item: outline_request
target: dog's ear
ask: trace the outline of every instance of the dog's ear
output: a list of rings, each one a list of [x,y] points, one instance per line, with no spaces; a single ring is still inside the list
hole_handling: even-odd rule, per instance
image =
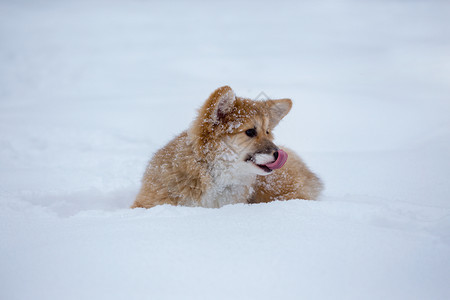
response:
[[[273,128],[279,123],[281,119],[285,117],[291,109],[292,107],[292,101],[289,99],[281,99],[277,100],[268,100],[270,107],[270,127]]]
[[[232,110],[236,97],[234,91],[228,86],[224,86],[217,89],[211,94],[209,98],[205,104],[206,112],[208,116],[214,123],[218,123]]]
[[[212,137],[220,133],[222,130],[216,130],[218,126],[225,124],[224,120],[230,112],[232,112],[236,99],[234,91],[228,86],[224,86],[217,89],[212,93],[199,110],[197,116],[188,131],[188,135],[191,140],[195,142],[199,154],[203,150],[205,145],[211,142]]]

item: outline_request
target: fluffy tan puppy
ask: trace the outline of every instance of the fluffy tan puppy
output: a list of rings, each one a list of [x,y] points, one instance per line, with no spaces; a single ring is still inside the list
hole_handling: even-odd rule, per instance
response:
[[[216,208],[227,204],[268,202],[276,200],[303,199],[316,199],[322,189],[321,181],[292,150],[286,149],[282,150],[273,143],[272,130],[290,110],[293,102],[289,99],[258,101],[237,97],[230,87],[224,86],[214,91],[199,110],[198,115],[188,130],[183,132],[154,154],[147,167],[142,180],[142,187],[132,207],[141,207],[148,208],[162,204],[211,207]]]

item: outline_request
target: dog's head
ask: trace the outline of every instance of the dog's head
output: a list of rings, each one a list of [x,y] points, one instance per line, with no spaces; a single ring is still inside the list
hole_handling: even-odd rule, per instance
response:
[[[231,87],[225,86],[214,91],[200,109],[197,117],[188,132],[190,138],[193,143],[196,154],[208,160],[214,159],[225,152],[232,155],[229,159],[244,164],[249,172],[261,175],[266,175],[279,168],[286,162],[287,154],[273,143],[272,130],[290,110],[293,102],[289,99],[258,101],[237,97]]]

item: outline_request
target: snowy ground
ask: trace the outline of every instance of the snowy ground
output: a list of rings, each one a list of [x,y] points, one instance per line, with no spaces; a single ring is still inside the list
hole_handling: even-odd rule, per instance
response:
[[[449,1],[362,1],[234,2],[72,1],[0,1],[0,299],[450,299],[450,70]],[[294,108],[276,130],[277,142],[296,149],[327,185],[322,198],[317,203],[299,200],[256,205],[236,205],[215,209],[161,206],[148,210],[130,210],[145,165],[152,153],[189,125],[197,108],[214,89],[225,84],[231,85],[239,96],[256,97],[262,90],[271,97],[292,97]]]

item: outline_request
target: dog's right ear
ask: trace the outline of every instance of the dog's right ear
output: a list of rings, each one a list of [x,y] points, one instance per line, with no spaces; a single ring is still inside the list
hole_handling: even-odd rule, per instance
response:
[[[217,124],[224,119],[227,114],[231,111],[234,105],[236,98],[234,91],[228,86],[224,86],[215,90],[210,96],[202,108],[200,113],[204,113],[203,117],[207,120],[211,120],[213,124]]]
[[[228,86],[224,86],[215,90],[210,96],[199,110],[198,115],[187,132],[190,139],[194,144],[195,150],[200,156],[201,153],[205,154],[205,152],[214,140],[214,137],[224,131],[222,130],[218,130],[217,126],[225,125],[225,120],[228,114],[231,113],[235,104],[236,98],[234,91]]]

